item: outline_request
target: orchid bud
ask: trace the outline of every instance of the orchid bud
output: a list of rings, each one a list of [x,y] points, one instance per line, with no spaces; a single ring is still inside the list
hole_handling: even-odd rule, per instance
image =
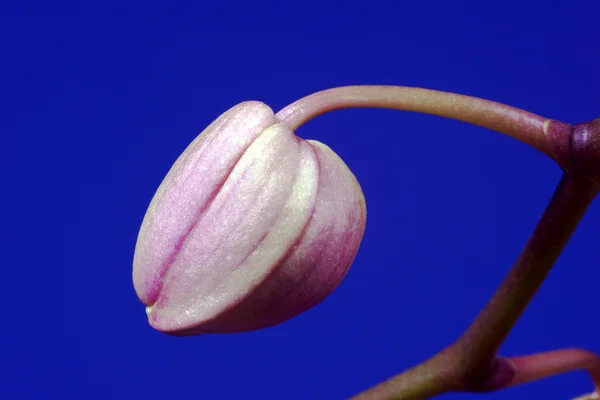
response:
[[[355,257],[365,229],[366,209],[362,191],[355,177],[342,160],[328,147],[318,142],[298,138],[264,103],[244,102],[228,110],[201,133],[175,162],[155,194],[146,213],[138,236],[133,263],[133,282],[138,297],[145,304],[150,325],[160,331],[176,335],[191,335],[209,332],[240,332],[268,327],[285,321],[315,306],[334,290],[343,279]]]

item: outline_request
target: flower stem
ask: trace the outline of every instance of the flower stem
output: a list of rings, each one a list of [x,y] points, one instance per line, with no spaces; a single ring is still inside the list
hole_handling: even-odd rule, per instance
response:
[[[475,97],[440,91],[419,88],[396,86],[373,86],[366,85],[340,87],[317,92],[305,97],[289,105],[277,113],[277,118],[294,131],[304,123],[327,112],[348,108],[385,108],[425,113],[454,119],[480,126],[503,133],[529,145],[550,157],[561,165],[566,164],[569,145],[570,125],[562,122],[551,120],[523,110],[496,102]]]
[[[587,208],[598,192],[598,187],[587,179],[578,179],[564,174],[551,200],[524,249],[507,276],[489,302],[477,317],[473,323],[456,343],[467,369],[483,367],[493,360],[500,346],[519,317],[542,283],[563,250]]]

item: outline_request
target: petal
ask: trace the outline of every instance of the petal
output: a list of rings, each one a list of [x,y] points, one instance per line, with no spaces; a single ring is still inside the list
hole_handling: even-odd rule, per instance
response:
[[[297,192],[301,160],[301,143],[290,130],[281,125],[274,125],[266,130],[255,140],[242,157],[206,212],[198,222],[172,266],[158,301],[149,311],[151,324],[157,329],[165,331],[174,331],[190,329],[214,317],[242,299],[267,276],[297,238],[309,217],[314,202],[305,202],[310,193],[299,196]]]
[[[137,240],[133,265],[133,281],[138,296],[145,305],[153,304],[157,299],[163,284],[163,280],[173,261],[177,257],[186,238],[212,202],[241,156],[262,131],[276,122],[271,109],[261,102],[244,102],[232,108],[223,114],[200,134],[186,149],[174,164],[160,186],[152,200],[144,218]]]
[[[318,177],[318,183],[316,203],[306,225],[288,254],[260,285],[256,286],[250,295],[217,317],[195,330],[183,334],[193,334],[201,332],[237,332],[263,328],[280,323],[309,309],[319,303],[337,287],[346,274],[357,252],[364,233],[366,218],[366,207],[363,193],[357,180],[342,160],[328,147],[318,142],[310,141],[303,141],[305,167],[311,171],[305,175]],[[318,167],[318,176],[312,169]]]

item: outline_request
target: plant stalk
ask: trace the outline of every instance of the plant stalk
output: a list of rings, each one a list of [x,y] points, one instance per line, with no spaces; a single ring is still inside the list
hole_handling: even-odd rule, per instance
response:
[[[298,100],[278,112],[275,116],[293,131],[303,124],[324,113],[347,108],[382,108],[416,112],[444,117],[461,121],[493,130],[505,134],[531,146],[554,160],[564,168],[568,162],[569,141],[571,132],[571,125],[550,119],[504,104],[480,98],[447,92],[420,88],[397,86],[358,85],[333,88],[314,93]]]
[[[481,367],[492,361],[500,346],[550,271],[555,262],[559,257],[588,207],[598,192],[598,187],[587,179],[580,179],[564,174],[551,200],[524,249],[509,273],[491,299],[464,334],[456,343],[467,369]]]

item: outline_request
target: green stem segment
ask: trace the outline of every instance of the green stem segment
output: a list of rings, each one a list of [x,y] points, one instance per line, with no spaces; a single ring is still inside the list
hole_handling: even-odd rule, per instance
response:
[[[424,113],[454,119],[487,128],[505,134],[531,146],[564,166],[568,160],[567,156],[571,125],[556,121],[507,105],[475,97],[440,91],[419,88],[396,86],[366,86],[347,86],[324,90],[305,97],[289,105],[277,113],[277,118],[294,131],[303,124],[318,116],[331,111],[349,108],[383,108]]]

